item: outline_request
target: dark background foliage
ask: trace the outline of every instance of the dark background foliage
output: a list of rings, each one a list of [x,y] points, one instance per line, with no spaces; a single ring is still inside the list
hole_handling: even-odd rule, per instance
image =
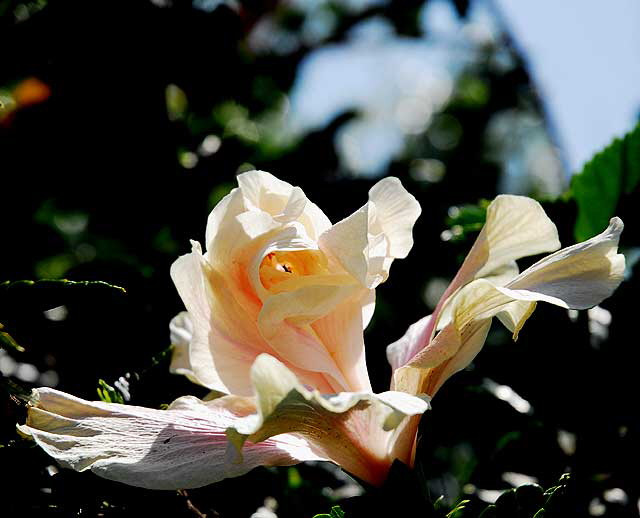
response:
[[[204,395],[204,391],[167,371],[168,321],[183,307],[168,275],[170,264],[189,249],[189,238],[202,240],[208,211],[233,186],[236,173],[254,166],[301,187],[335,222],[361,206],[377,177],[352,175],[334,149],[335,132],[359,113],[341,113],[329,124],[283,144],[273,140],[270,127],[256,122],[275,108],[292,87],[303,59],[316,47],[344,41],[355,25],[380,16],[389,21],[399,36],[420,37],[417,15],[424,1],[393,2],[355,12],[328,1],[336,24],[320,41],[260,53],[249,43],[251,33],[267,17],[288,34],[299,34],[306,15],[282,2],[220,2],[216,8],[197,8],[190,2],[112,2],[44,1],[28,2],[0,1],[0,85],[14,100],[0,111],[0,169],[2,176],[0,280],[41,279],[99,280],[124,288],[126,293],[105,285],[17,284],[0,286],[0,323],[24,352],[6,347],[3,357],[0,434],[0,508],[9,516],[191,516],[200,512],[209,516],[248,517],[270,497],[277,499],[279,517],[313,516],[339,501],[348,516],[381,516],[381,510],[423,505],[414,516],[433,516],[427,500],[445,496],[439,508],[448,509],[465,497],[476,517],[486,505],[486,491],[511,488],[507,472],[533,476],[544,488],[555,485],[562,473],[571,472],[566,516],[636,516],[640,494],[636,473],[640,434],[637,405],[636,278],[632,275],[603,306],[613,315],[606,339],[589,332],[590,318],[585,311],[572,321],[565,311],[540,305],[516,344],[496,325],[484,350],[471,367],[445,384],[423,421],[416,476],[395,470],[387,489],[347,498],[349,485],[338,471],[317,465],[255,470],[244,477],[185,493],[146,491],[102,480],[93,475],[53,469],[53,461],[15,433],[15,423],[24,421],[25,409],[15,396],[23,388],[46,384],[94,400],[99,378],[111,385],[129,372],[131,403],[157,407],[185,394]],[[451,278],[475,235],[482,215],[463,208],[497,195],[505,165],[486,133],[496,114],[508,112],[538,118],[541,131],[550,131],[523,62],[504,32],[496,42],[480,45],[455,82],[452,96],[422,130],[407,137],[404,152],[394,158],[383,173],[398,176],[424,209],[415,229],[415,246],[408,259],[394,263],[390,281],[379,288],[376,315],[366,334],[368,364],[376,391],[387,389],[390,375],[383,348],[403,334],[407,326],[431,311],[425,288],[438,289],[433,280]],[[545,208],[558,225],[564,245],[573,243],[577,209],[570,193],[553,201],[532,182],[524,191],[545,198]],[[639,244],[633,186],[611,202],[627,225],[622,244],[632,260]],[[526,414],[496,396],[495,384],[509,387],[531,404]],[[447,173],[434,178],[416,173],[425,159],[437,160]],[[446,134],[454,127],[453,145],[438,146],[438,132]],[[202,141],[213,134],[215,151],[202,151]],[[467,2],[454,2],[460,19],[467,17]],[[249,131],[233,130],[232,118],[242,118]],[[507,53],[510,66],[495,67],[495,58]],[[64,305],[63,317],[47,311]]]

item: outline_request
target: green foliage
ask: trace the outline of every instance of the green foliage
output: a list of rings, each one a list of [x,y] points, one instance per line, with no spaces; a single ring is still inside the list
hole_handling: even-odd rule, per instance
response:
[[[34,281],[30,280],[6,281],[0,284],[0,290],[8,290],[28,288],[38,291],[54,288],[76,289],[88,287],[102,289],[104,288],[117,290],[123,293],[127,293],[124,288],[101,281],[73,281],[66,279],[45,279]]]
[[[122,395],[118,390],[107,383],[103,379],[99,379],[98,382],[97,392],[99,397],[101,401],[109,403],[118,403],[123,404],[125,403],[124,399]]]
[[[464,500],[460,502],[448,513],[447,512],[446,518],[463,518],[464,516],[464,511],[467,505],[471,501],[467,500]]]
[[[17,352],[24,352],[24,348],[17,343],[9,333],[3,330],[6,327],[0,323],[0,347],[7,349],[12,349]]]
[[[340,506],[333,506],[329,514],[323,513],[325,514],[318,514],[313,517],[315,518],[344,518],[346,515],[344,511],[342,510]]]
[[[483,199],[475,205],[470,204],[461,206],[455,206],[450,208],[446,223],[449,229],[446,235],[448,241],[457,242],[462,242],[468,239],[475,238],[475,234],[481,230],[486,220],[486,211],[491,201]]]
[[[568,474],[563,474],[557,485],[552,487],[545,491],[538,484],[527,484],[505,491],[494,504],[487,506],[478,516],[467,505],[469,501],[462,501],[448,514],[447,518],[557,518],[563,517],[564,501],[563,497],[566,491],[570,478]]]
[[[614,216],[622,196],[630,194],[635,190],[640,180],[640,124],[621,139],[616,139],[602,151],[594,156],[584,167],[581,173],[574,176],[571,183],[571,191],[569,195],[575,199],[578,209],[578,216],[574,230],[576,241],[583,241],[601,232],[607,225],[610,218]]]

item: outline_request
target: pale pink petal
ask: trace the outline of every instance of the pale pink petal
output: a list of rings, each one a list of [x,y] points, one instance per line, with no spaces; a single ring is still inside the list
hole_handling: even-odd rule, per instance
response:
[[[337,306],[331,312],[310,324],[314,332],[339,367],[347,383],[346,391],[357,392],[363,391],[368,393],[372,391],[366,364],[363,330],[372,316],[372,307],[375,303],[375,290],[358,289],[356,293]]]
[[[241,395],[251,395],[250,369],[256,357],[263,352],[279,356],[263,337],[257,325],[260,304],[252,309],[245,298],[244,303],[239,302],[238,290],[234,288],[233,272],[227,272],[226,276],[207,263],[196,245],[192,253],[181,257],[172,266],[171,275],[193,323],[194,333],[189,348],[189,359],[192,371],[199,383],[213,390]],[[305,382],[321,390],[333,390],[323,375],[316,372],[305,372],[291,366]]]
[[[195,244],[192,253],[184,255],[175,261],[171,268],[171,276],[182,299],[190,315],[193,328],[193,335],[189,345],[189,353],[188,364],[195,380],[199,383],[211,389],[227,392],[228,388],[220,378],[209,349],[209,336],[211,332],[211,307],[209,301],[207,281],[203,271],[203,260],[199,246]]]
[[[274,294],[266,300],[258,319],[258,325],[263,336],[278,354],[290,364],[304,370],[320,372],[331,377],[333,392],[349,390],[350,386],[341,367],[323,341],[310,325],[333,311],[347,299],[361,289],[358,285],[310,285],[295,290]],[[346,347],[358,348],[364,352],[362,341],[349,344],[343,342]],[[359,307],[355,315],[358,320],[359,332],[362,336],[361,311]],[[343,336],[343,341],[351,337]]]
[[[386,350],[387,359],[392,368],[392,372],[409,362],[412,358],[413,352],[419,345],[428,343],[430,339],[431,325],[430,326],[431,314],[419,320],[410,326],[402,337],[388,346]]]
[[[377,395],[369,393],[342,393],[331,396],[324,396],[306,389],[284,365],[268,355],[261,355],[256,361],[252,369],[258,412],[239,419],[226,431],[232,443],[243,453],[242,447],[246,440],[256,443],[283,432],[294,432],[306,438],[320,454],[335,462],[351,473],[373,484],[381,484],[385,479],[396,452],[397,432],[409,417],[422,414],[428,407],[428,401],[400,392],[388,392]],[[411,464],[411,451],[406,446],[406,441],[402,441],[402,452],[408,456],[399,460]]]
[[[238,406],[232,399],[226,403],[230,408],[225,407],[225,398],[206,403],[192,397],[179,398],[168,410],[158,410],[126,405],[86,401],[53,389],[42,388],[35,391],[37,405],[30,407],[26,424],[20,430],[31,436],[43,449],[63,466],[80,471],[89,469],[102,477],[135,486],[156,489],[175,489],[200,487],[226,478],[239,476],[258,466],[290,465],[305,460],[324,460],[312,450],[304,439],[290,435],[279,435],[259,444],[245,443],[241,460],[229,461],[229,444],[224,430],[255,409],[247,402]]]

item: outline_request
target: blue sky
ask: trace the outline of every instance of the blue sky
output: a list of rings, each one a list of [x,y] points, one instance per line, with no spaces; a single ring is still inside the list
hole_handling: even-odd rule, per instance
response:
[[[290,129],[303,132],[323,126],[341,112],[354,108],[362,115],[346,124],[337,132],[335,145],[346,168],[354,173],[375,176],[383,174],[391,160],[403,153],[405,137],[421,132],[431,117],[447,100],[457,73],[474,57],[473,45],[494,39],[501,28],[507,30],[528,64],[530,74],[544,104],[553,142],[557,147],[567,175],[579,170],[593,154],[632,128],[640,112],[640,0],[529,0],[474,0],[466,21],[459,20],[451,3],[446,0],[429,0],[421,12],[421,24],[429,38],[409,38],[396,35],[388,20],[373,18],[354,28],[345,42],[322,46],[311,52],[303,62],[291,94]],[[518,160],[531,163],[541,153],[535,149],[527,156],[516,150]],[[323,3],[295,0],[301,6],[316,9]],[[557,167],[541,164],[549,175],[561,175]],[[373,0],[353,1],[355,10]],[[322,20],[315,11],[309,13],[310,20]],[[507,177],[518,177],[511,169],[506,164]]]
[[[530,66],[530,71],[546,106],[567,166],[572,173],[579,170],[592,154],[607,145],[614,136],[620,136],[632,128],[640,112],[640,2],[636,0],[537,0],[533,1],[513,0],[494,0],[502,14],[509,30]]]

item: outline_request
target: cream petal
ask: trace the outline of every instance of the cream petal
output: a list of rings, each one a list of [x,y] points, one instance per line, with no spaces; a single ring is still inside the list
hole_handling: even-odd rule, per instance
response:
[[[561,250],[543,259],[517,276],[503,287],[497,286],[487,279],[477,279],[463,287],[454,298],[452,321],[404,366],[395,371],[393,388],[411,393],[426,392],[432,396],[449,376],[468,365],[482,347],[492,318],[496,315],[514,333],[514,340],[540,300],[571,309],[585,309],[596,305],[613,293],[623,279],[624,269],[624,256],[616,252],[623,223],[617,218],[613,218],[608,228],[602,233],[587,241]],[[428,323],[418,323],[413,332],[409,331],[400,341],[402,351],[410,349],[406,342],[424,341],[424,327],[429,328]]]
[[[613,293],[623,279],[625,264],[625,257],[617,252],[620,235],[624,227],[622,220],[616,217],[611,219],[609,226],[604,232],[584,242],[563,249],[540,260],[506,285],[509,290],[518,290],[522,296],[524,291],[535,293],[530,300],[541,300],[567,308],[578,309],[585,309],[593,307]]]
[[[282,213],[273,218],[282,223],[287,223],[295,221],[301,216],[308,201],[303,191],[298,187],[293,187],[286,205]]]
[[[366,286],[368,281],[368,259],[366,255],[368,244],[368,235],[367,231],[368,221],[368,204],[334,225],[320,236],[319,241],[320,249],[335,260],[348,272]]]
[[[233,221],[234,218],[246,210],[244,199],[242,192],[239,188],[233,188],[231,192],[222,199],[214,208],[209,215],[207,221],[205,243],[207,249],[211,249],[214,241],[217,237],[220,228],[225,221]]]
[[[531,315],[536,308],[537,302],[532,302],[521,300],[514,300],[506,305],[496,316],[500,321],[512,334],[513,340],[517,340],[520,331],[526,321]]]
[[[387,279],[393,258],[405,258],[413,244],[412,233],[413,226],[421,211],[419,204],[413,196],[406,191],[398,179],[390,177],[379,181],[369,192],[369,202],[350,216],[339,222],[321,235],[319,240],[320,248],[333,258],[365,287],[371,289]]]
[[[538,202],[528,197],[509,195],[500,195],[488,206],[485,225],[460,269],[468,279],[483,277],[505,264],[524,257],[557,250],[560,246],[557,230],[554,223],[550,220]]]
[[[211,308],[209,304],[208,290],[206,285],[207,281],[203,271],[203,259],[199,245],[194,242],[192,253],[181,256],[173,264],[171,268],[171,277],[190,315],[193,328],[193,334],[188,347],[190,369],[194,378],[198,383],[211,389],[227,392],[227,387],[220,378],[209,349],[209,336],[211,332]]]
[[[294,217],[304,225],[310,237],[315,240],[323,232],[331,227],[331,223],[324,213],[313,203],[308,200],[301,189],[278,179],[269,173],[262,171],[250,171],[238,175],[237,179],[240,189],[248,203],[247,204],[255,210],[265,211],[275,218],[284,222],[293,220],[292,216],[299,210],[299,214]]]
[[[376,296],[375,290],[367,290],[366,295],[362,302],[362,314],[363,330],[367,328],[372,319],[375,312]]]
[[[451,319],[451,313],[457,294],[462,287],[473,280],[482,277],[493,277],[494,281],[500,284],[510,279],[517,270],[516,259],[545,252],[556,250],[560,245],[556,228],[537,201],[523,196],[500,195],[488,206],[485,224],[462,265],[440,300],[433,314],[433,318],[420,341],[415,340],[405,344],[405,350],[402,356],[406,362],[414,357],[429,343],[436,329],[443,329]]]
[[[252,379],[254,383],[258,412],[237,420],[227,431],[231,443],[243,454],[242,446],[247,440],[257,443],[285,431],[294,432],[306,438],[320,453],[362,479],[374,484],[382,483],[394,458],[390,455],[395,451],[396,431],[409,416],[419,415],[428,409],[428,402],[423,399],[397,392],[388,392],[378,395],[367,393],[343,393],[327,397],[305,389],[288,369],[274,358],[263,354],[256,361],[252,369]],[[411,459],[399,459],[407,462]]]
[[[187,311],[182,311],[170,321],[170,340],[173,347],[172,356],[170,367],[170,372],[187,376],[193,383],[199,383],[192,370],[189,358],[189,347],[193,337],[193,325]]]
[[[369,201],[376,205],[375,218],[370,218],[369,225],[369,232],[375,235],[381,235],[385,236],[388,248],[387,255],[393,258],[406,258],[413,245],[412,229],[421,212],[420,206],[416,199],[404,189],[399,179],[392,177],[388,177],[375,184],[369,191]]]
[[[446,300],[456,293],[463,286],[474,279],[485,277],[495,277],[494,281],[498,284],[504,283],[517,267],[515,260],[529,256],[557,250],[560,246],[557,230],[554,224],[548,217],[539,203],[531,198],[512,195],[498,195],[488,207],[485,224],[455,277],[447,289],[434,313],[438,315],[438,327],[444,327],[440,324],[442,305],[450,303]]]
[[[102,477],[135,486],[153,489],[175,489],[199,487],[230,477],[239,476],[258,466],[290,465],[305,460],[325,460],[315,453],[304,439],[289,434],[271,438],[259,444],[245,443],[241,461],[228,462],[228,441],[224,431],[256,408],[248,404],[240,405],[224,397],[207,404],[193,397],[181,397],[166,411],[126,405],[86,401],[53,389],[42,388],[35,391],[36,405],[29,408],[26,425],[20,427],[23,432],[30,435],[43,449],[63,466],[82,471],[89,469]]]

